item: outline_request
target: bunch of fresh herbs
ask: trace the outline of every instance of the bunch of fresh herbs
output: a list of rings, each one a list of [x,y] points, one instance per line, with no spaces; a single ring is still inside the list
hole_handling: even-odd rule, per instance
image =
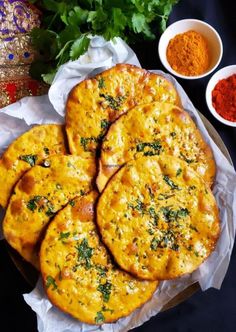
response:
[[[145,39],[155,39],[157,33],[165,30],[168,17],[173,7],[179,0],[62,0],[57,1],[55,0],[30,0],[28,1],[35,4],[43,11],[42,20],[42,27],[33,29],[31,34],[34,47],[39,53],[39,59],[32,64],[31,69],[31,75],[37,79],[42,78],[46,83],[51,83],[59,66],[71,60],[74,60],[87,51],[90,40],[87,35],[98,35],[103,36],[106,40],[110,40],[116,37],[120,37],[129,43]]]

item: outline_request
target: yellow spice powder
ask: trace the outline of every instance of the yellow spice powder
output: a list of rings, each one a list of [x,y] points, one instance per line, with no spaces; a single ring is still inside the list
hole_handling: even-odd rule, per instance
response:
[[[210,59],[208,47],[207,43],[204,37],[199,33],[195,31],[191,30],[184,33],[176,35],[169,43],[167,49],[167,59],[171,67],[177,72],[185,76],[193,76],[200,75],[207,71],[209,67]]]

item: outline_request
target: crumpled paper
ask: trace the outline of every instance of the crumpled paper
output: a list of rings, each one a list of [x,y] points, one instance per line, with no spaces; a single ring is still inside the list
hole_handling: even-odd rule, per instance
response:
[[[106,41],[100,37],[92,37],[88,50],[85,55],[81,56],[77,61],[70,62],[61,66],[55,77],[52,85],[49,91],[49,99],[55,109],[61,116],[65,116],[65,105],[68,94],[75,85],[86,77],[91,77],[113,66],[118,63],[127,63],[141,66],[135,54],[129,46],[120,38],[116,38],[114,42],[110,41]]]
[[[213,191],[220,209],[221,227],[221,235],[215,250],[209,258],[193,273],[174,280],[161,282],[157,290],[150,301],[127,317],[123,318],[112,324],[104,324],[100,327],[83,324],[57,309],[48,300],[42,286],[41,277],[34,290],[29,294],[24,295],[25,300],[37,314],[38,332],[72,332],[103,331],[124,332],[141,325],[151,317],[157,314],[166,303],[193,283],[198,281],[203,291],[210,287],[219,289],[223,281],[228,267],[233,246],[236,227],[236,175],[232,166],[210,137],[201,120],[198,113],[182,88],[172,76],[159,71],[153,71],[161,74],[171,80],[181,97],[183,106],[194,119],[207,142],[213,150],[217,166],[217,174]],[[92,40],[91,46],[86,54],[79,60],[63,65],[57,74],[49,92],[49,96],[24,98],[19,102],[0,110],[0,154],[11,141],[20,134],[28,129],[32,124],[53,122],[60,123],[64,121],[65,102],[69,91],[78,81],[110,67],[118,62],[129,63],[140,65],[134,52],[121,40],[117,39],[116,43],[107,42],[97,37]]]

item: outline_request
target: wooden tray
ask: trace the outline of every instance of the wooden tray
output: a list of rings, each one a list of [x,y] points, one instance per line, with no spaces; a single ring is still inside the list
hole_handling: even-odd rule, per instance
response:
[[[6,243],[7,249],[12,260],[17,268],[28,283],[33,287],[35,286],[39,275],[39,272],[28,263],[13,249]],[[229,153],[223,141],[220,136],[210,122],[199,112],[199,114],[209,134],[213,140],[231,164],[233,165],[233,163]],[[165,305],[162,309],[163,312],[171,308],[176,306],[190,297],[201,288],[197,282],[188,287],[183,291],[176,296]]]

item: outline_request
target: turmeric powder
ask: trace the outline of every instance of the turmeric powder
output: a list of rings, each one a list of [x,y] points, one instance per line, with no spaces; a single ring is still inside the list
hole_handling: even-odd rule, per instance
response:
[[[171,67],[177,72],[185,76],[195,76],[200,75],[207,71],[209,67],[210,59],[208,47],[207,43],[204,37],[199,33],[195,31],[191,30],[184,33],[176,35],[169,43],[167,49],[167,59]]]

